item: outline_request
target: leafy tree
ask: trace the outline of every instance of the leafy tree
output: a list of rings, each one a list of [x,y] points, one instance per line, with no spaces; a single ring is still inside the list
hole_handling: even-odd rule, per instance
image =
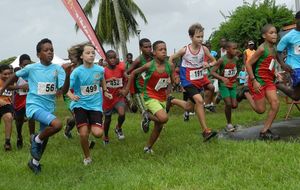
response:
[[[0,61],[0,65],[5,64],[9,65],[10,64],[18,57],[13,56],[15,57],[11,57]]]
[[[128,41],[130,36],[134,35],[138,35],[138,24],[135,18],[136,15],[140,16],[145,23],[147,23],[146,17],[141,10],[136,4],[133,0],[89,0],[84,7],[84,12],[90,17],[92,17],[92,10],[98,1],[99,2],[99,6],[95,30],[97,36],[101,41],[103,43],[111,45],[116,49],[118,49],[120,43],[123,43],[122,47],[123,59],[127,53],[126,41]]]
[[[252,4],[245,2],[242,6],[238,7],[227,17],[223,14],[226,18],[226,21],[221,24],[219,29],[212,34],[210,38],[213,49],[219,49],[219,43],[220,39],[224,37],[229,40],[237,42],[240,48],[244,48],[244,46],[249,40],[253,40],[258,46],[261,41],[261,29],[264,25],[269,23],[274,25],[279,31],[283,26],[288,25],[293,23],[294,17],[292,11],[285,6],[275,4],[276,0],[267,0],[259,1],[254,0]]]

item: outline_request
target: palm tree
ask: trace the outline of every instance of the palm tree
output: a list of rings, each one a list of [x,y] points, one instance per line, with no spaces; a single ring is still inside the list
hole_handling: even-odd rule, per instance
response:
[[[88,17],[92,17],[92,10],[95,5],[99,2],[99,6],[95,30],[97,36],[100,40],[103,43],[111,45],[117,50],[120,44],[122,49],[123,59],[124,60],[127,53],[127,48],[126,43],[129,39],[129,37],[134,35],[138,36],[138,24],[134,16],[139,15],[145,23],[147,23],[147,19],[141,10],[136,4],[133,0],[89,0],[84,7],[84,11]]]

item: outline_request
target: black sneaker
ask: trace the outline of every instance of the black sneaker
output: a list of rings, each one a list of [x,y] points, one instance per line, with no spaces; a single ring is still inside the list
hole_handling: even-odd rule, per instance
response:
[[[22,138],[18,138],[17,141],[17,149],[22,149],[23,147],[23,139]]]
[[[145,132],[143,133],[147,133],[149,130],[150,123],[151,119],[150,121],[148,114],[149,114],[146,110],[145,113],[143,115],[143,120],[141,122],[141,129]]]
[[[37,165],[33,164],[33,160],[31,158],[28,163],[28,166],[36,175],[40,173],[41,171],[41,165],[35,166]]]
[[[89,149],[93,149],[95,145],[95,141],[91,141],[89,145]]]
[[[278,140],[280,139],[280,136],[272,133],[269,129],[265,132],[260,132],[259,137],[260,140],[275,140],[273,141]]]
[[[185,122],[189,121],[189,112],[184,112],[184,120]]]
[[[31,151],[30,151],[33,158],[37,159],[35,160],[39,160],[41,159],[42,151],[42,143],[37,143],[35,140],[35,139],[37,135],[34,135],[31,140]]]
[[[244,99],[246,99],[245,93],[248,92],[249,92],[249,87],[247,86],[243,86],[237,93],[236,98],[237,102],[240,102]]]
[[[205,142],[209,140],[213,137],[217,135],[217,132],[210,130],[212,129],[207,128],[202,134],[203,138],[204,138],[203,142]]]
[[[171,101],[175,98],[175,96],[174,98],[171,94],[170,96],[168,96],[166,104],[166,112],[168,113],[169,112],[172,105]]]

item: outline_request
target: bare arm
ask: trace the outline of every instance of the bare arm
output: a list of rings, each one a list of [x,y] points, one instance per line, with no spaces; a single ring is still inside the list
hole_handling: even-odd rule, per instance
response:
[[[182,48],[177,52],[174,54],[170,56],[169,61],[170,63],[174,63],[174,61],[176,58],[180,58],[181,57],[185,54],[186,48],[185,46],[184,48]]]
[[[292,68],[284,62],[284,59],[283,52],[277,52],[276,57],[277,61],[280,65],[284,71],[291,73],[292,72]]]
[[[216,64],[216,60],[210,53],[207,47],[203,46],[204,52],[206,57],[207,56],[209,58],[210,62],[208,66],[209,67],[210,66],[214,66]]]
[[[246,51],[244,51],[243,56],[243,62],[245,66],[246,64],[247,56]]]
[[[252,68],[252,65],[258,61],[256,60],[260,59],[258,58],[262,56],[264,52],[264,49],[261,45],[257,50],[251,57],[248,62],[247,64],[246,62],[246,69],[248,73],[250,80],[254,80],[255,78]]]
[[[1,89],[0,90],[0,95],[2,95],[5,89],[7,89],[10,84],[17,80],[17,76],[14,74],[16,73],[12,74],[12,76],[7,79],[4,83]]]

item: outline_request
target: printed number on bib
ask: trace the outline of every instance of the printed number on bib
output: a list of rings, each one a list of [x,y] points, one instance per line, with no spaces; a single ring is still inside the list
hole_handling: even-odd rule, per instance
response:
[[[202,69],[197,69],[199,70],[194,70],[190,71],[190,80],[194,80],[201,79],[204,77],[204,73]]]
[[[229,77],[234,77],[237,73],[237,72],[236,68],[232,69],[224,69],[224,77],[231,78]]]
[[[142,72],[141,75],[141,76],[145,81],[146,77],[146,72]]]
[[[8,97],[12,96],[12,91],[10,91],[6,89],[5,90],[2,95],[3,96],[10,96]]]
[[[83,86],[79,87],[81,88],[81,94],[85,96],[93,95],[99,92],[99,90],[98,85],[94,84],[94,85]]]
[[[56,88],[55,83],[47,82],[39,82],[38,85],[38,94],[41,95],[54,95],[56,92]]]
[[[163,78],[159,79],[155,87],[155,90],[158,91],[161,89],[166,88],[167,88],[168,84],[168,78]]]
[[[123,83],[122,78],[116,78],[118,79],[113,79],[109,81],[107,81],[107,87],[110,88],[118,88],[123,87]]]
[[[276,60],[272,59],[270,65],[269,66],[269,70],[272,71],[274,67],[275,63],[275,61]]]
[[[297,43],[294,47],[294,54],[299,55],[300,55],[300,45],[298,44]]]

